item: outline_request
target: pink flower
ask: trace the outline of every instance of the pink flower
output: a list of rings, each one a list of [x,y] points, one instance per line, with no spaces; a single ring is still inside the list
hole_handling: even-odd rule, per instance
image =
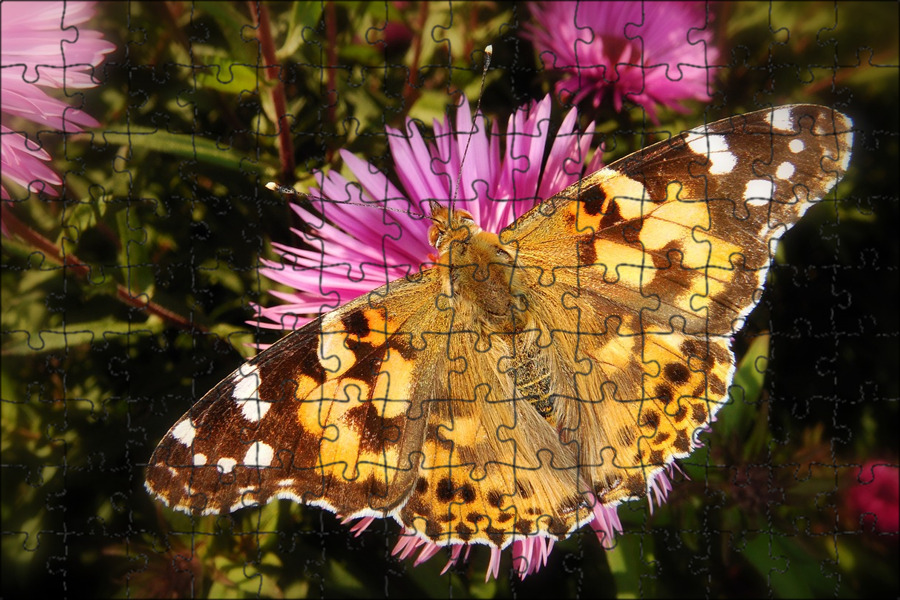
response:
[[[556,84],[556,91],[564,102],[577,104],[589,96],[594,107],[598,107],[606,92],[611,94],[614,107],[619,112],[625,100],[643,107],[652,121],[657,124],[657,104],[682,112],[688,111],[680,102],[689,99],[709,101],[708,83],[712,75],[710,70],[719,57],[719,51],[712,43],[712,34],[707,25],[708,17],[704,3],[678,2],[531,2],[532,21],[525,25],[525,36],[533,42],[546,68],[563,71],[562,79]]]
[[[446,201],[453,197],[455,205],[472,213],[482,228],[497,232],[539,202],[566,188],[582,176],[594,125],[590,124],[584,133],[575,132],[577,110],[570,111],[552,140],[549,135],[550,96],[514,112],[502,136],[495,122],[489,135],[482,116],[478,115],[474,134],[469,104],[465,101],[457,112],[455,129],[447,119],[434,123],[435,141],[427,141],[410,120],[403,132],[387,128],[393,162],[400,189],[372,165],[344,151],[343,159],[360,184],[352,184],[338,173],[319,174],[322,189],[310,191],[310,199],[325,220],[309,210],[307,201],[292,206],[303,221],[313,226],[312,232],[294,232],[308,245],[305,249],[276,244],[282,263],[268,262],[262,274],[299,291],[288,294],[277,294],[286,304],[259,310],[262,316],[272,322],[271,327],[296,328],[323,311],[331,310],[390,281],[417,270],[435,251],[427,242],[429,200]],[[547,561],[555,540],[533,535],[512,543],[513,568],[521,578],[539,570]],[[615,534],[622,531],[616,507],[594,501],[591,527],[604,547],[611,548]],[[427,561],[444,548],[407,530],[403,531],[392,553],[404,559],[416,554],[415,566]],[[671,466],[652,480],[650,498],[660,504],[670,488]],[[469,556],[470,544],[448,546],[449,558],[444,570]],[[499,573],[501,550],[493,546],[486,579]],[[358,536],[373,522],[374,516],[359,519],[350,530]],[[599,168],[601,153],[597,152],[586,169],[589,173]],[[358,204],[392,208],[396,212],[368,209]],[[457,192],[457,176],[462,161],[461,192]],[[544,162],[547,144],[551,147]]]
[[[2,50],[2,112],[4,124],[0,128],[0,162],[4,179],[30,190],[41,190],[50,195],[59,195],[52,186],[62,184],[62,179],[45,163],[52,158],[26,131],[14,130],[7,126],[10,117],[18,117],[63,134],[80,132],[82,127],[91,127],[99,125],[91,116],[48,94],[44,89],[62,89],[67,96],[73,95],[68,90],[95,87],[98,83],[92,76],[93,70],[115,46],[102,38],[102,33],[78,26],[92,18],[95,11],[94,2],[3,2],[0,8],[2,15],[0,46]],[[0,193],[5,201],[11,199],[7,188],[0,185]]]
[[[888,461],[868,461],[862,468],[856,484],[847,493],[847,505],[857,523],[871,523],[876,531],[883,533],[897,533],[900,529],[900,470]]]

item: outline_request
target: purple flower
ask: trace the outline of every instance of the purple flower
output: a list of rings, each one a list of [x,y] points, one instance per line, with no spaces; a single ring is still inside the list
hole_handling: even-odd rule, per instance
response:
[[[582,176],[594,125],[590,124],[584,133],[576,132],[577,110],[570,111],[552,140],[549,135],[550,97],[517,110],[509,120],[503,136],[495,123],[488,135],[483,116],[478,115],[474,134],[469,104],[465,101],[457,113],[455,131],[448,120],[434,122],[434,141],[427,141],[410,120],[403,132],[388,128],[387,132],[399,188],[373,166],[345,151],[341,156],[359,183],[355,185],[337,173],[318,174],[322,188],[311,190],[308,198],[325,219],[310,210],[308,201],[291,206],[303,221],[314,226],[311,232],[294,231],[304,242],[305,248],[275,245],[282,262],[267,262],[262,274],[299,291],[292,293],[275,293],[285,304],[258,310],[273,328],[297,328],[315,317],[401,276],[416,272],[435,252],[427,241],[429,200],[444,202],[453,197],[455,205],[470,212],[483,229],[497,232],[539,202],[564,189]],[[531,536],[512,542],[513,568],[521,578],[539,570],[547,561],[555,541],[550,538]],[[604,547],[612,548],[615,533],[622,531],[615,505],[603,505],[594,498],[591,527]],[[417,553],[415,565],[426,562],[443,548],[408,529],[403,531],[392,553],[404,559]],[[663,502],[669,489],[671,466],[651,481],[651,501]],[[445,570],[467,557],[472,545],[459,544],[448,547],[449,557]],[[493,546],[486,579],[499,573],[501,550]],[[359,536],[375,519],[366,516],[355,523],[350,531]],[[589,173],[599,168],[601,153],[597,152],[586,169]],[[461,192],[457,192],[457,178],[462,161]],[[367,209],[359,204],[370,204],[377,209]],[[385,206],[392,211],[376,210]]]
[[[69,96],[68,90],[94,87],[99,83],[92,78],[92,71],[115,46],[102,38],[102,33],[78,26],[92,18],[95,11],[94,2],[3,2],[0,6],[2,17],[0,24],[2,51],[2,108],[3,124],[0,128],[1,161],[3,178],[31,191],[33,187],[55,197],[59,193],[51,186],[62,184],[62,179],[45,163],[52,158],[27,132],[14,130],[7,126],[11,117],[18,117],[64,134],[80,132],[82,127],[98,126],[97,121],[87,114],[48,94],[44,89],[61,89]],[[11,199],[7,188],[0,185],[0,193],[5,201]]]
[[[710,69],[719,57],[719,51],[712,43],[712,34],[707,25],[708,19],[704,3],[678,2],[531,2],[532,22],[525,25],[525,36],[533,42],[546,68],[562,71],[563,75],[556,85],[556,91],[564,101],[577,104],[589,96],[594,107],[598,107],[606,92],[611,94],[614,107],[620,112],[624,100],[643,106],[652,121],[657,123],[657,104],[682,112],[688,111],[680,102],[689,99],[709,101],[708,82],[711,76]]]

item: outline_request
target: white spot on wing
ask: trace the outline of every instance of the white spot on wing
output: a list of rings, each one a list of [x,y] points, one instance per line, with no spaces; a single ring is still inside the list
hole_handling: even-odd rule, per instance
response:
[[[772,181],[763,179],[755,179],[749,181],[746,186],[744,193],[744,198],[750,206],[766,206],[770,201],[774,192],[774,185]]]
[[[793,123],[791,109],[788,107],[780,107],[766,114],[766,118],[771,124],[774,129],[788,132],[793,131]]]
[[[257,441],[250,445],[244,459],[243,464],[252,467],[267,467],[271,465],[274,457],[274,449],[266,443]]]
[[[257,366],[249,363],[244,363],[234,375],[235,385],[233,396],[236,398],[249,398],[258,396],[258,388],[260,384],[260,380]]]
[[[776,172],[776,177],[782,180],[789,180],[793,175],[795,171],[795,168],[793,164],[789,162],[783,162],[777,167]]]
[[[291,491],[287,490],[283,490],[276,493],[273,497],[280,499],[291,500],[299,503],[303,502],[302,498],[295,493]]]
[[[195,438],[196,430],[191,422],[190,418],[186,418],[174,426],[171,434],[174,439],[186,446],[190,446]]]
[[[794,139],[789,142],[789,149],[794,153],[798,153],[802,152],[805,148],[805,143],[800,139]]]
[[[317,499],[306,502],[307,505],[325,509],[331,512],[336,513],[338,512],[337,509],[326,500],[322,499]]]
[[[697,137],[688,137],[687,142],[688,147],[695,153],[702,156],[708,156],[710,174],[717,175],[730,173],[737,164],[737,157],[730,151],[724,136],[720,135],[708,135],[705,128],[692,130],[690,133]]]
[[[261,380],[258,367],[245,362],[234,375],[235,386],[232,394],[239,407],[244,418],[251,422],[258,422],[263,418],[272,404],[260,400],[259,391]]]
[[[202,453],[197,453],[193,455],[193,466],[201,466],[206,464],[208,459],[206,455]]]
[[[846,148],[841,149],[842,154],[840,164],[841,171],[845,173],[848,168],[851,155],[851,151],[853,139],[853,132],[849,131],[845,134],[846,136]],[[852,123],[848,123],[848,126],[852,125]]]
[[[222,474],[230,474],[237,462],[234,458],[227,457],[223,457],[218,460],[216,464]]]
[[[230,508],[228,512],[233,512],[243,508],[258,506],[259,504],[256,500],[250,499],[242,499],[240,500],[232,506]]]

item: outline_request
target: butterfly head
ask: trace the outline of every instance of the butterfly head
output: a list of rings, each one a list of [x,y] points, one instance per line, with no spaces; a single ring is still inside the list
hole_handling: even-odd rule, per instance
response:
[[[470,212],[459,209],[449,209],[445,206],[431,201],[431,218],[432,224],[428,232],[428,243],[437,250],[440,255],[446,254],[452,242],[466,243],[483,231]]]
[[[436,262],[443,282],[443,291],[446,296],[453,299],[456,307],[468,322],[491,322],[496,329],[496,320],[509,321],[513,308],[520,313],[524,310],[519,299],[519,276],[515,274],[515,257],[508,247],[503,245],[495,233],[483,230],[476,222],[472,214],[464,210],[448,208],[433,202],[431,206],[431,216],[432,224],[428,235],[429,243],[436,249],[439,256]]]

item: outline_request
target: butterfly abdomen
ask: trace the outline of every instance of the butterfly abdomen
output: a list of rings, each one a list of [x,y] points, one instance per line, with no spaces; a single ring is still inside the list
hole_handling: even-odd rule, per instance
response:
[[[516,348],[517,354],[513,361],[514,367],[511,373],[513,379],[517,397],[528,401],[541,417],[552,425],[556,425],[556,418],[553,412],[554,406],[553,380],[550,360],[533,341],[529,343],[525,341]]]

